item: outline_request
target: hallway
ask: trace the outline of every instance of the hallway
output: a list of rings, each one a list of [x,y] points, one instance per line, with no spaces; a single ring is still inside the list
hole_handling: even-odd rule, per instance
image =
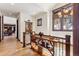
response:
[[[9,37],[5,37],[7,38],[1,41],[3,42],[0,42],[0,56],[38,56],[38,54],[31,50],[30,47],[22,48],[22,44],[20,43],[16,40],[15,39],[15,38],[11,36]]]

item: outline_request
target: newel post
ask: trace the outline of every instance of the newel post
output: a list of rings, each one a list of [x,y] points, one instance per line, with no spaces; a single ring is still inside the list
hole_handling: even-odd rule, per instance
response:
[[[23,47],[26,47],[25,42],[25,32],[23,32]]]
[[[42,36],[45,35],[41,32],[40,31],[39,35],[42,40]]]
[[[65,38],[66,36],[66,47],[65,52],[66,50],[66,56],[70,56],[70,35],[66,35]]]

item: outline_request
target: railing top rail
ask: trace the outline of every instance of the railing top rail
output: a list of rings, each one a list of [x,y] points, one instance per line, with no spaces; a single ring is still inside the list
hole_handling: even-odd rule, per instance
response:
[[[64,39],[65,41],[66,38],[54,36],[48,35],[43,35],[44,38],[45,36],[53,39],[54,38]],[[41,35],[38,34],[34,34],[39,36]]]
[[[55,52],[58,52],[55,50],[56,48],[59,49],[59,52],[58,53],[60,55],[61,53],[60,53],[60,49],[62,49],[62,51],[64,51],[66,56],[69,56],[70,55],[70,46],[73,46],[70,44],[70,35],[65,35],[65,38],[62,37],[52,36],[51,35],[44,35],[43,33],[40,33],[40,34],[34,34],[32,35],[32,39],[33,41],[31,42],[36,43],[36,45],[39,45],[40,44],[42,46],[46,47],[47,49],[51,50],[50,53],[51,53],[51,51],[55,54]],[[63,50],[65,46],[65,50]],[[51,50],[53,48],[53,50]],[[63,52],[62,55],[63,55]],[[53,47],[51,48],[51,47]],[[50,47],[50,48],[49,47]],[[55,48],[55,49],[54,49]]]
[[[41,39],[38,37],[34,37],[37,39],[44,40],[50,41],[56,43],[67,44],[68,44],[70,43],[60,41],[58,40],[48,40],[43,38]],[[70,45],[71,45],[72,44],[70,44]]]

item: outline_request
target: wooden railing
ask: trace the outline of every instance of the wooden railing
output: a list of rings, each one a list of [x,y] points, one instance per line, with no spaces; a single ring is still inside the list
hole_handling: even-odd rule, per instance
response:
[[[44,53],[44,50],[47,49],[52,56],[70,56],[70,35],[66,35],[65,38],[62,38],[62,37],[56,37],[56,36],[48,36],[48,35],[37,35],[37,34],[33,34],[31,35],[31,47],[33,50],[39,53],[40,55],[43,55],[47,53]],[[48,53],[48,52],[47,52]],[[48,55],[48,54],[47,55]]]

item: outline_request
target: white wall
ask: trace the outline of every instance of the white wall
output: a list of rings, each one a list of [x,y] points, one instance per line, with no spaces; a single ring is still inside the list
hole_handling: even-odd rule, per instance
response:
[[[47,34],[48,30],[47,32],[47,16],[46,12],[42,12],[44,13],[40,13],[34,16],[36,17],[33,18],[34,22],[33,20],[33,27],[34,25],[33,29],[36,33],[43,32],[45,34]],[[37,26],[37,19],[39,19],[42,18],[42,26]],[[34,27],[35,27],[35,28],[34,29]]]
[[[42,32],[46,35],[50,35],[62,37],[65,37],[65,35],[71,35],[71,40],[73,37],[72,38],[73,33],[68,31],[53,31],[52,28],[52,10],[60,7],[66,4],[64,4],[63,2],[63,4],[59,4],[55,5],[52,9],[51,7],[47,12],[42,12],[35,15],[32,16],[34,17],[31,18],[23,13],[20,13],[19,18],[19,33],[20,31],[19,36],[19,38],[22,42],[23,38],[23,32],[25,32],[25,22],[23,21],[31,20],[32,18],[33,25],[33,31],[35,31],[37,33]],[[42,18],[42,26],[37,26],[37,19],[40,19],[38,18]],[[71,43],[72,43],[72,42],[71,41]]]
[[[71,44],[73,44],[73,39],[72,41],[73,37],[73,32],[71,31],[53,31],[52,28],[52,19],[53,13],[52,15],[52,10],[60,7],[66,4],[63,3],[63,4],[58,3],[60,4],[55,5],[54,7],[49,9],[46,14],[45,12],[43,15],[43,13],[35,15],[33,19],[32,18],[34,26],[33,30],[37,33],[41,32],[40,31],[47,35],[49,35],[61,37],[65,37],[65,35],[71,35]],[[43,18],[43,22],[42,20],[43,23],[42,26],[37,26],[37,19],[40,19],[38,18]]]
[[[40,31],[44,33],[46,35],[56,36],[61,37],[65,37],[65,35],[71,35],[71,41],[70,39],[72,46],[73,44],[73,32],[71,31],[53,31],[52,28],[52,22],[53,24],[52,19],[53,13],[52,15],[52,10],[60,7],[66,4],[58,4],[56,5],[52,8],[49,9],[46,14],[38,14],[36,15],[32,18],[33,22],[33,27],[34,25],[33,30],[34,31],[37,33],[41,32]],[[37,19],[39,18],[43,18],[43,23],[41,27],[37,26]],[[71,47],[71,51],[70,49],[71,52],[71,55],[73,55],[73,47]]]
[[[23,32],[25,31],[24,28],[25,30],[24,21],[24,17],[22,13],[20,13],[19,18],[19,39],[22,43],[23,39],[22,41],[23,37]]]
[[[16,26],[16,18],[5,16],[4,17],[4,24],[15,24]]]
[[[25,32],[25,21],[30,20],[31,20],[31,17],[23,13],[20,13],[19,16],[19,39],[22,43],[23,41],[23,32]]]

